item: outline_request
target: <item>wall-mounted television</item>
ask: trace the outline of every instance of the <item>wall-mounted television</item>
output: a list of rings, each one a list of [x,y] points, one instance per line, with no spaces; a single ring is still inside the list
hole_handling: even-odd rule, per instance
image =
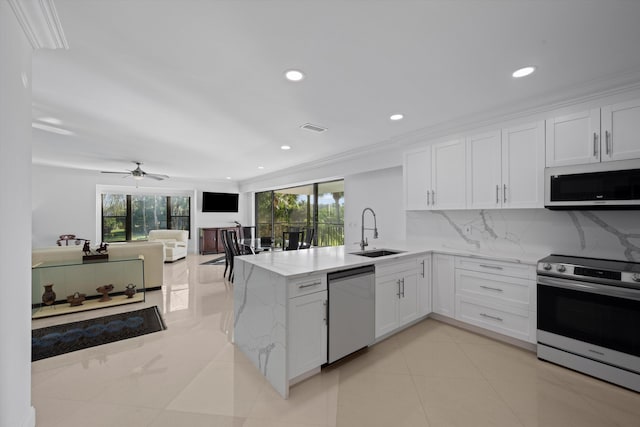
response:
[[[227,193],[207,192],[203,192],[202,201],[202,212],[238,212],[238,207],[239,193]]]

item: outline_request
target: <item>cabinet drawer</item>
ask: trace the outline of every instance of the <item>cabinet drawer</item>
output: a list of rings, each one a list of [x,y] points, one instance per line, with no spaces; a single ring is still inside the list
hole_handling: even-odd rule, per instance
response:
[[[455,266],[458,268],[475,271],[496,274],[513,277],[517,277],[534,280],[536,274],[534,266],[530,265],[506,262],[464,257],[456,257]]]
[[[292,279],[288,281],[288,298],[291,298],[308,294],[315,292],[322,291],[327,289],[327,275],[316,275],[302,278]]]
[[[484,301],[466,296],[456,295],[456,318],[461,321],[465,322],[509,336],[525,341],[531,342],[535,342],[535,318],[528,311],[512,307],[496,304],[488,304]]]
[[[532,280],[460,269],[456,269],[455,273],[456,293],[491,301],[513,305],[528,310],[532,303],[532,298],[536,282]]]
[[[416,258],[411,258],[394,261],[390,261],[382,263],[376,264],[375,270],[376,274],[376,278],[384,276],[391,275],[399,273],[412,272],[416,272],[417,266]]]

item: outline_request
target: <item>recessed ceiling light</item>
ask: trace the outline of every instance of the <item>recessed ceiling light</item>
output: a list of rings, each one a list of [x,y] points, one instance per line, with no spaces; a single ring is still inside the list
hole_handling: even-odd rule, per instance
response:
[[[403,119],[404,118],[403,114],[394,114],[389,117],[391,121],[398,121]]]
[[[39,121],[54,125],[61,125],[62,123],[63,122],[59,119],[52,117],[43,117],[39,119]]]
[[[231,180],[231,177],[229,176],[226,177],[227,180]]]
[[[285,73],[285,77],[289,80],[295,82],[296,82],[300,81],[304,79],[304,73],[298,70],[293,69],[291,70],[287,70]]]
[[[288,145],[283,145],[279,148],[281,148],[281,150],[289,150],[292,148]]]
[[[519,78],[528,76],[532,74],[536,69],[534,66],[528,66],[521,68],[513,72],[512,75],[515,78]]]
[[[259,171],[260,170],[264,169],[264,166],[258,166]]]

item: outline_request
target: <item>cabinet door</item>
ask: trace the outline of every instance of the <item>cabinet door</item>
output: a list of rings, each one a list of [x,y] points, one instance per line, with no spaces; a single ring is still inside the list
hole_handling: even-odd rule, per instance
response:
[[[529,208],[544,207],[544,121],[525,125],[503,129],[502,134],[502,201],[503,207],[516,208]]]
[[[414,270],[412,273],[403,275],[400,286],[401,294],[398,300],[398,326],[402,326],[418,318],[418,305],[417,280],[417,275]]]
[[[476,209],[496,208],[501,206],[501,188],[502,184],[501,171],[501,134],[499,130],[492,132],[468,137],[466,142],[467,168],[467,208]]]
[[[400,281],[401,277],[397,275],[388,275],[380,278],[376,277],[375,314],[375,336],[378,338],[396,329],[398,325],[398,301],[400,297],[401,285]]]
[[[466,184],[466,167],[465,152],[466,150],[464,140],[456,140],[448,142],[436,144],[432,146],[432,188],[433,190],[431,203],[433,208],[440,210],[449,209],[464,209],[466,204],[465,188]]]
[[[607,106],[602,109],[602,160],[605,161],[623,160],[640,158],[640,100],[637,100],[628,102]]]
[[[433,312],[450,317],[454,318],[454,297],[455,293],[454,280],[454,257],[449,255],[439,254],[433,254],[433,269],[432,296]]]
[[[423,316],[428,314],[432,311],[431,302],[431,296],[432,292],[431,287],[431,271],[432,259],[431,254],[423,257],[419,257],[417,260],[417,288],[418,310],[418,315]]]
[[[431,146],[422,151],[414,152],[405,154],[404,171],[405,207],[408,210],[421,210],[430,209],[431,200]]]
[[[601,157],[600,126],[600,109],[595,109],[548,119],[546,123],[546,166],[548,167],[583,164],[599,162]]]
[[[288,306],[289,311],[288,326],[289,331],[288,340],[288,374],[290,379],[322,365],[327,362],[327,324],[326,320],[327,310],[327,290],[289,299]]]

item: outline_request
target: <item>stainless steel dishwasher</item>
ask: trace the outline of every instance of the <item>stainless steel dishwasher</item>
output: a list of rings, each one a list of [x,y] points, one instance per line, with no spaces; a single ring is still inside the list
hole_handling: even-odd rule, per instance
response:
[[[344,357],[373,343],[375,339],[375,269],[373,265],[361,267],[329,273],[327,277],[328,281],[329,308],[328,329],[328,364],[332,363]]]

